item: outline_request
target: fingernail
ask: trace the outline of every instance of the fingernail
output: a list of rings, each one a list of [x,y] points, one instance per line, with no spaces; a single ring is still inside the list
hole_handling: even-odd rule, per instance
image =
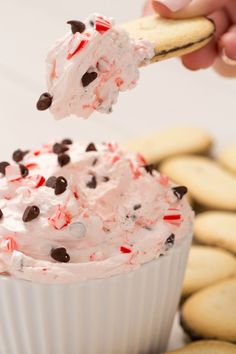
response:
[[[152,14],[153,14],[154,9],[153,11],[152,1],[147,1],[144,6],[143,11],[143,15],[146,16]]]
[[[229,57],[226,52],[225,48],[222,49],[222,53],[221,55],[222,59],[224,62],[225,63],[228,65],[232,66],[236,66],[236,60]]]
[[[166,6],[170,11],[175,12],[176,12],[180,10],[189,4],[192,0],[155,0],[153,1],[158,2]]]

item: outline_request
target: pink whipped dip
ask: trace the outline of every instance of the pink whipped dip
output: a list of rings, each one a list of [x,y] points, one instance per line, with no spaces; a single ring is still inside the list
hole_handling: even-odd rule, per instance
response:
[[[167,177],[160,174],[144,161],[141,155],[128,153],[113,143],[93,144],[74,143],[66,139],[53,144],[44,145],[38,150],[25,151],[18,150],[13,153],[14,162],[0,162],[0,271],[27,280],[48,283],[67,283],[90,279],[106,277],[127,272],[136,269],[142,264],[170,252],[172,247],[177,247],[181,240],[190,235],[193,215],[185,197],[186,187],[174,188]]]
[[[154,55],[154,47],[152,43],[142,39],[138,40],[132,40],[124,29],[114,26],[114,21],[110,18],[97,14],[93,14],[83,22],[79,21],[68,21],[71,25],[71,30],[62,38],[58,40],[54,46],[49,52],[46,59],[47,69],[47,78],[48,92],[41,95],[37,105],[38,110],[43,110],[50,107],[51,112],[56,119],[60,119],[72,115],[87,118],[95,111],[103,113],[111,113],[112,107],[116,102],[120,91],[124,91],[134,88],[139,77],[139,66],[147,64]]]

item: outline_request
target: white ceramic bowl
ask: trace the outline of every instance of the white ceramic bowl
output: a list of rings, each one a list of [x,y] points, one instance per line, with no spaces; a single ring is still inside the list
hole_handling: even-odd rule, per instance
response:
[[[165,351],[167,344],[174,316],[178,305],[187,258],[192,236],[187,236],[179,246],[175,247],[166,255],[143,265],[138,269],[122,275],[101,279],[85,281],[74,284],[40,284],[5,276],[0,276],[0,312],[1,316],[0,327],[0,354],[129,354],[160,353]]]

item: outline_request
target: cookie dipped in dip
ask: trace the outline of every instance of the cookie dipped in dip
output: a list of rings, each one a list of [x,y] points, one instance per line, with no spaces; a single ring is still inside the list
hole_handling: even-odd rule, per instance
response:
[[[127,31],[119,27],[115,27],[113,19],[97,14],[91,14],[84,22],[78,21],[67,21],[71,28],[63,38],[59,39],[49,52],[46,59],[47,79],[48,92],[43,93],[40,97],[37,103],[37,109],[42,110],[50,108],[51,112],[56,119],[60,119],[72,115],[80,117],[87,118],[95,111],[103,113],[111,113],[113,105],[117,102],[118,96],[120,91],[125,91],[134,88],[139,78],[139,67],[149,63],[154,54],[154,46],[150,41],[142,39],[134,40],[130,38]]]

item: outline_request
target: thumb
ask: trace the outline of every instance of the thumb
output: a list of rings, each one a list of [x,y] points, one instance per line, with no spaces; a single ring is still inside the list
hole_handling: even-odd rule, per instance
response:
[[[175,12],[180,10],[184,8],[191,3],[192,0],[154,0],[153,2],[153,6],[156,11],[159,12],[159,11],[162,12],[168,10],[172,12]]]
[[[223,7],[227,2],[227,0],[170,0],[153,0],[153,4],[154,10],[164,17],[173,18],[186,18],[200,16],[204,15],[208,15]]]

